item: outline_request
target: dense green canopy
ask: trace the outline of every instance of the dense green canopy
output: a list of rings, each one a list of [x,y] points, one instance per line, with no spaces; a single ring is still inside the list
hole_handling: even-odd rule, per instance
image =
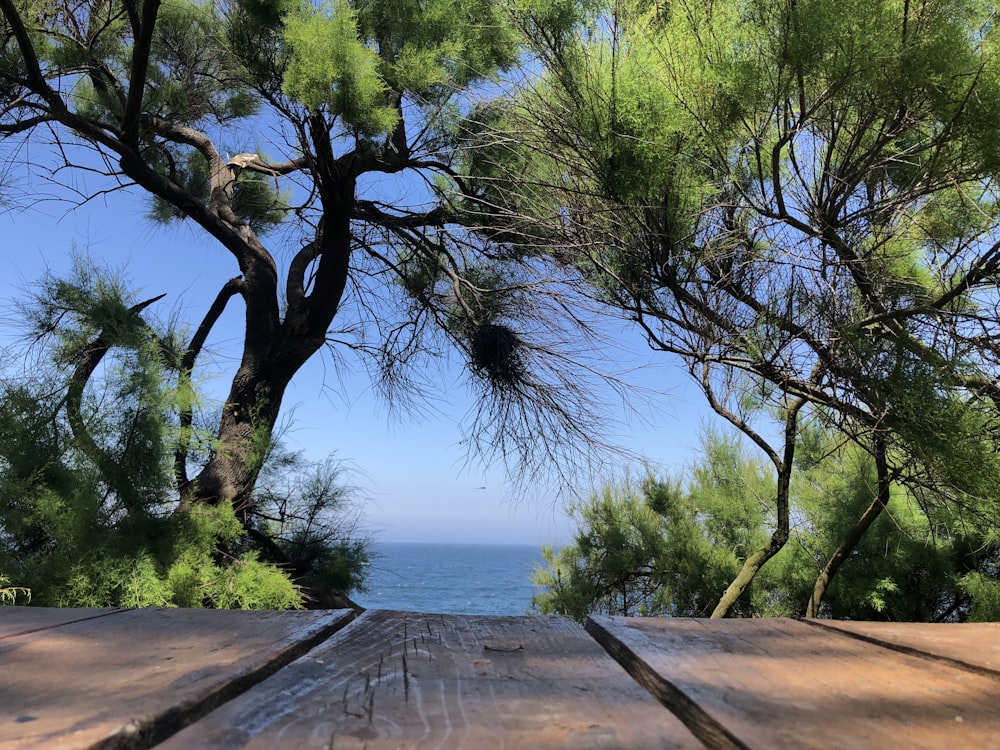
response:
[[[53,148],[33,166],[101,182],[89,192],[137,188],[150,198],[154,218],[191,222],[233,258],[233,272],[190,335],[175,346],[177,380],[168,495],[173,504],[236,508],[243,532],[276,563],[292,562],[258,535],[253,493],[289,381],[323,347],[359,356],[388,395],[419,393],[426,362],[449,349],[458,350],[483,404],[465,437],[483,455],[519,464],[542,455],[556,471],[572,470],[576,447],[595,445],[601,415],[580,385],[595,369],[575,367],[595,348],[584,324],[592,305],[638,326],[654,349],[683,361],[715,410],[765,452],[774,483],[763,520],[745,525],[752,540],[714,613],[738,607],[756,574],[792,537],[797,456],[810,429],[842,436],[875,471],[865,503],[840,510],[839,541],[822,558],[812,599],[818,607],[829,581],[901,492],[918,505],[933,530],[952,517],[973,518],[985,530],[1000,528],[1000,344],[1000,193],[1000,72],[993,5],[975,0],[778,0],[623,0],[610,4],[572,0],[383,0],[182,2],[0,0],[0,133],[18,167],[24,141],[45,132]],[[245,305],[243,350],[218,420],[212,451],[197,452],[190,384],[206,339],[232,299]],[[109,350],[140,351],[123,338],[102,350],[79,339],[76,352],[89,364],[66,383],[67,426],[106,477],[125,459],[94,451],[96,427],[77,418],[95,366]],[[115,495],[133,506],[152,501],[143,488],[118,487]],[[982,569],[975,586],[997,586],[994,570]],[[107,321],[94,321],[90,344],[105,337]]]
[[[608,308],[640,325],[653,348],[681,357],[716,409],[768,453],[778,478],[774,534],[746,562],[718,613],[730,607],[753,575],[789,539],[787,485],[798,432],[811,421],[837,427],[885,466],[878,483],[902,482],[925,506],[958,504],[995,528],[1000,494],[997,280],[1000,272],[1000,220],[997,179],[1000,162],[1000,71],[992,4],[965,0],[846,2],[677,1],[664,3],[622,2],[589,8],[571,33],[552,34],[539,18],[525,25],[542,71],[541,79],[492,109],[473,164],[494,199],[475,206],[506,229],[511,242],[545,247],[576,271]],[[788,417],[783,437],[761,433],[762,413]],[[856,519],[860,533],[884,504],[884,490],[872,511]]]
[[[314,560],[268,523],[257,487],[290,381],[308,360],[326,349],[348,366],[371,374],[375,389],[406,406],[438,386],[428,367],[457,351],[479,403],[464,438],[471,451],[530,473],[533,459],[565,458],[594,439],[596,420],[579,385],[582,372],[569,368],[577,320],[564,314],[565,298],[548,287],[536,253],[516,252],[479,233],[456,203],[467,188],[458,163],[466,117],[520,61],[523,44],[516,26],[517,6],[485,0],[334,0],[319,3],[300,0],[144,0],[0,0],[0,155],[4,175],[42,174],[52,183],[52,196],[78,205],[106,192],[132,191],[147,199],[151,218],[164,222],[183,221],[212,240],[233,262],[198,319],[139,341],[123,336],[118,320],[96,317],[57,283],[38,298],[40,341],[57,340],[59,376],[52,392],[25,391],[24,398],[36,402],[24,430],[50,406],[42,425],[74,448],[44,454],[68,472],[96,506],[68,496],[69,479],[52,492],[79,522],[118,527],[120,513],[175,522],[235,512],[240,532],[220,520],[215,532],[221,548],[256,555],[300,581],[315,579]],[[242,350],[226,375],[231,386],[216,409],[197,399],[192,385],[209,366],[202,352],[228,306],[243,308]],[[32,549],[60,546],[69,566],[72,554],[37,501],[23,517],[0,518],[0,538],[44,528]],[[99,409],[102,367],[131,362],[122,375],[127,394],[106,413]],[[162,288],[148,304],[117,309],[139,331],[152,331]],[[172,378],[168,393],[132,382],[164,369]],[[140,445],[108,439],[120,421],[144,438]],[[47,486],[36,473],[10,470],[8,478]],[[133,459],[145,461],[151,474],[131,472]],[[154,553],[161,568],[182,556]],[[173,262],[165,257],[144,259],[147,264]]]

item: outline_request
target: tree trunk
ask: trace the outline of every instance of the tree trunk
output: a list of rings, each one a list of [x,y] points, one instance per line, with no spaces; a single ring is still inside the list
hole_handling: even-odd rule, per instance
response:
[[[813,591],[808,602],[805,618],[817,618],[822,599],[835,575],[867,531],[886,508],[890,498],[890,480],[887,462],[885,440],[881,432],[876,432],[874,442],[874,456],[876,464],[878,486],[874,500],[846,535],[817,578]]]
[[[186,488],[182,488],[185,502],[217,505],[230,501],[236,509],[247,502],[254,487],[270,442],[288,380],[277,380],[268,372],[264,363],[253,362],[243,364],[234,378],[221,418],[214,455]]]
[[[215,505],[230,500],[237,509],[250,498],[269,446],[286,388],[299,369],[322,348],[346,287],[352,241],[350,219],[354,196],[354,178],[344,178],[324,203],[324,218],[307,250],[302,251],[309,260],[318,260],[312,295],[305,295],[303,280],[291,274],[304,274],[308,263],[293,262],[288,285],[288,304],[283,320],[279,314],[277,274],[273,261],[251,233],[246,252],[241,253],[243,277],[241,292],[246,305],[243,356],[222,412],[215,455],[187,488],[188,501]]]
[[[248,311],[247,319],[248,329],[242,362],[234,377],[221,417],[215,454],[185,489],[186,501],[216,505],[230,500],[237,509],[247,500],[254,487],[269,446],[285,392],[291,380],[305,362],[323,346],[327,328],[334,314],[317,323],[308,313],[289,314],[281,325],[265,338],[252,329],[253,319]],[[307,324],[316,331],[311,334],[305,330]]]
[[[776,513],[776,527],[768,541],[746,559],[742,568],[723,594],[711,615],[713,619],[726,617],[730,611],[747,589],[760,569],[783,548],[789,537],[790,520],[789,513],[789,504],[790,482],[797,436],[797,415],[805,401],[800,399],[788,408],[785,422],[783,455],[780,461],[774,456],[777,472]]]
[[[723,594],[711,615],[713,619],[726,617],[732,608],[747,589],[758,572],[767,562],[783,548],[789,537],[789,520],[786,512],[783,520],[779,515],[777,527],[767,542],[746,559],[742,568]],[[779,497],[783,490],[779,484]],[[787,486],[784,491],[787,499]]]

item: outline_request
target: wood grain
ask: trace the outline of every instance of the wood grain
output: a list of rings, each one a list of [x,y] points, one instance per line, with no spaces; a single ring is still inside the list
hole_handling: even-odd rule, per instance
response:
[[[370,611],[318,647],[253,689],[167,740],[162,748],[310,747],[337,748],[474,748],[626,748],[633,749],[702,747],[682,724],[638,685],[576,624],[567,618],[459,616]]]
[[[632,675],[678,715],[711,747],[762,748],[950,748],[1000,748],[1000,681],[934,661],[888,650],[828,629],[780,618],[744,620],[635,619],[592,617],[586,627]]]
[[[93,609],[81,608],[71,609],[18,606],[0,606],[0,639],[15,635],[57,627],[79,621],[112,615],[126,611],[122,609]]]
[[[13,635],[0,640],[0,747],[75,748],[148,747],[280,668],[353,619],[351,610],[324,612],[254,612],[164,609],[131,610],[105,617],[92,617],[56,627]]]
[[[889,648],[917,655],[938,659],[954,665],[1000,678],[1000,623],[902,623],[817,620],[802,621],[808,624],[832,628]]]

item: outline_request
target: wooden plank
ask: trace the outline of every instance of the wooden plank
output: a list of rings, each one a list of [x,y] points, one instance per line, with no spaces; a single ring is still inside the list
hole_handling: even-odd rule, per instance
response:
[[[264,612],[158,609],[129,610],[109,617],[89,618],[55,628],[3,638],[0,647],[0,748],[70,748],[147,747],[209,711],[290,662],[354,617],[350,609],[325,612]]]
[[[684,720],[708,746],[722,748],[942,748],[1000,748],[1000,682],[984,676],[879,647],[834,631],[784,619],[724,620],[590,618],[586,627],[641,683]]]
[[[371,610],[317,648],[230,703],[170,738],[161,748],[306,747],[375,748],[602,748],[629,749],[702,747],[681,722],[650,697],[577,624],[566,618],[432,615]]]
[[[959,667],[969,669],[1000,678],[1000,623],[901,623],[819,620],[803,620],[804,623],[837,629],[880,645],[916,655],[938,659]]]
[[[126,611],[122,609],[70,609],[17,606],[0,606],[0,639],[19,634],[43,630],[97,617],[104,617]]]

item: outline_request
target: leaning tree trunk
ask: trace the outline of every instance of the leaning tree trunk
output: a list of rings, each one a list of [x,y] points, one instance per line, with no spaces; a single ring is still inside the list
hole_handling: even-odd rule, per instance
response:
[[[867,531],[887,507],[890,497],[890,479],[887,462],[886,448],[884,435],[876,431],[873,449],[877,474],[877,487],[875,499],[845,536],[818,576],[808,603],[805,615],[808,619],[817,617],[821,603],[835,575]]]
[[[317,341],[296,340],[297,356],[292,357],[288,332],[290,320],[283,321],[279,318],[276,270],[266,257],[255,258],[249,249],[244,257],[253,259],[243,264],[243,277],[238,282],[238,290],[245,305],[245,329],[241,362],[233,378],[221,415],[214,454],[198,475],[181,488],[185,503],[216,505],[230,502],[237,508],[247,502],[257,480],[280,410],[285,390],[296,371],[322,344],[322,337]]]
[[[256,300],[253,289],[245,296],[247,307],[247,330],[242,361],[234,377],[222,412],[215,455],[189,484],[187,502],[214,504],[230,501],[237,507],[247,501],[254,487],[279,414],[284,394],[292,378],[307,360],[324,345],[326,332],[335,314],[335,307],[326,314],[317,314],[313,306],[302,310],[289,310],[281,322],[271,326],[265,315],[255,314],[251,308],[258,304],[270,307],[269,300]]]
[[[274,377],[264,362],[251,361],[242,365],[235,377],[221,417],[215,453],[184,491],[185,503],[216,505],[230,501],[237,510],[247,503],[257,480],[281,406],[282,396],[289,382]]]
[[[799,400],[788,408],[785,423],[783,456],[779,459],[772,453],[772,459],[775,463],[777,471],[776,512],[776,527],[768,541],[746,559],[742,568],[723,594],[711,615],[713,619],[726,617],[730,611],[747,589],[760,569],[783,548],[789,537],[790,522],[789,511],[789,501],[790,485],[797,434],[797,422],[798,412],[804,404],[804,400]]]

